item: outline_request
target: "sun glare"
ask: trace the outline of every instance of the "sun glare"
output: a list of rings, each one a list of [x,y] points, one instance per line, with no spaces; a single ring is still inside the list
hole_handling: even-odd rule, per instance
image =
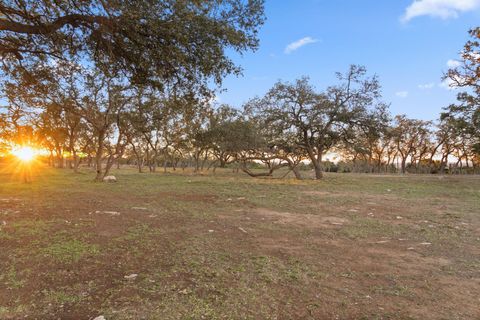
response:
[[[32,148],[27,146],[23,146],[23,147],[12,149],[11,153],[20,160],[24,162],[29,162],[33,160],[36,156],[37,154],[36,150]]]

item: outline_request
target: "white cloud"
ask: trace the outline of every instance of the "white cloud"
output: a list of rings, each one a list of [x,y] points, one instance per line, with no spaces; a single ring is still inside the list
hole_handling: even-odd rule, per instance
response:
[[[407,91],[398,91],[400,92],[396,92],[395,94],[397,97],[404,98],[408,97],[409,92]]]
[[[448,90],[454,90],[453,86],[452,88],[453,80],[449,78],[446,79],[439,84],[440,87],[445,89]]]
[[[291,43],[287,45],[284,51],[285,54],[289,54],[303,46],[314,43],[318,42],[320,40],[310,37],[305,37],[303,38],[298,40]]]
[[[408,6],[404,14],[401,18],[401,22],[407,22],[416,17],[425,16],[438,17],[444,19],[453,18],[457,18],[460,13],[474,10],[480,8],[480,0],[414,0],[414,2]]]
[[[462,64],[457,60],[455,60],[451,59],[447,61],[447,67],[451,68],[455,68],[460,66]]]
[[[431,89],[435,86],[435,83],[428,83],[426,84],[422,84],[418,85],[418,88],[422,90],[426,90]]]

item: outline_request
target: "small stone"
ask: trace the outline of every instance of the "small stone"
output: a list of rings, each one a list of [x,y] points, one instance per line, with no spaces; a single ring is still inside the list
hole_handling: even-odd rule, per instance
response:
[[[103,179],[103,181],[109,183],[113,182],[117,182],[117,180],[115,176],[111,175],[109,176],[105,176]]]
[[[105,211],[102,213],[113,215],[111,216],[115,216],[120,215],[120,213],[115,211]]]
[[[92,320],[106,320],[106,319],[102,314],[101,316],[96,317]]]
[[[208,230],[209,233],[213,233],[215,231],[213,230]]]
[[[247,198],[243,197],[237,197],[237,200],[244,200]]]
[[[137,210],[147,210],[147,208],[145,207],[133,207],[130,209]]]
[[[390,242],[387,240],[381,240],[383,241],[379,241],[375,242],[377,244],[381,244]]]
[[[427,246],[432,244],[428,242],[427,242],[423,242],[419,244],[423,245]]]
[[[356,209],[349,209],[348,212],[358,212],[358,210]]]
[[[396,216],[396,219],[399,220],[403,219],[404,218],[400,216]]]
[[[241,227],[237,228],[244,233],[248,233],[246,230]]]
[[[387,192],[391,192],[392,190],[391,189],[387,189]]]
[[[182,289],[184,290],[180,290],[179,293],[186,295],[188,294],[188,290],[186,289]]]
[[[416,248],[412,247],[408,247],[410,248],[407,248],[407,250],[414,250]]]
[[[138,274],[132,274],[124,276],[125,279],[129,280],[133,280],[137,278],[138,276]]]

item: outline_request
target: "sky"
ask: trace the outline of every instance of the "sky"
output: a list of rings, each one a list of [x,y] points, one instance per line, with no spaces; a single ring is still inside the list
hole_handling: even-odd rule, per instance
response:
[[[351,64],[365,65],[370,75],[377,75],[382,85],[383,101],[390,104],[390,111],[393,115],[405,114],[409,117],[426,120],[437,120],[442,109],[455,101],[456,91],[448,88],[441,80],[443,73],[456,64],[461,50],[468,39],[468,30],[480,24],[480,0],[277,0],[266,0],[266,22],[259,32],[260,46],[256,52],[248,52],[242,55],[232,54],[232,59],[243,68],[243,77],[229,76],[223,83],[224,92],[219,93],[217,99],[221,103],[227,103],[238,108],[251,98],[265,94],[277,80],[292,81],[303,76],[310,77],[312,84],[320,91],[335,83],[335,71],[345,72]]]

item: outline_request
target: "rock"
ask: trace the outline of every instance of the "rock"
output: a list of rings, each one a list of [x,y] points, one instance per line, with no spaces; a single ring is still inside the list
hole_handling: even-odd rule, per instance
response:
[[[238,229],[244,233],[248,233],[246,230],[241,227],[238,227]]]
[[[117,216],[120,215],[120,212],[114,211],[100,211],[98,210],[94,212],[97,214],[109,214],[113,216]],[[89,214],[91,214],[90,212]]]
[[[138,276],[138,274],[132,274],[124,276],[125,279],[129,280],[133,280],[137,278]]]
[[[145,207],[133,207],[130,209],[135,210],[147,210],[147,208]]]
[[[100,316],[98,316],[93,319],[94,320],[106,320],[106,318],[102,315]]]
[[[396,216],[396,219],[399,220],[404,219],[400,216]]]
[[[115,211],[103,211],[103,213],[113,215],[111,216],[115,216],[120,215],[120,213]]]
[[[412,247],[408,247],[410,248],[407,248],[407,250],[414,250],[416,248]]]
[[[427,246],[432,244],[428,242],[427,242],[423,242],[419,244],[423,245]]]
[[[213,230],[208,230],[209,233],[213,233],[215,231]]]
[[[111,175],[109,176],[105,176],[103,179],[104,182],[117,182],[117,180],[115,176]]]
[[[358,210],[356,209],[349,209],[348,212],[358,212]]]

